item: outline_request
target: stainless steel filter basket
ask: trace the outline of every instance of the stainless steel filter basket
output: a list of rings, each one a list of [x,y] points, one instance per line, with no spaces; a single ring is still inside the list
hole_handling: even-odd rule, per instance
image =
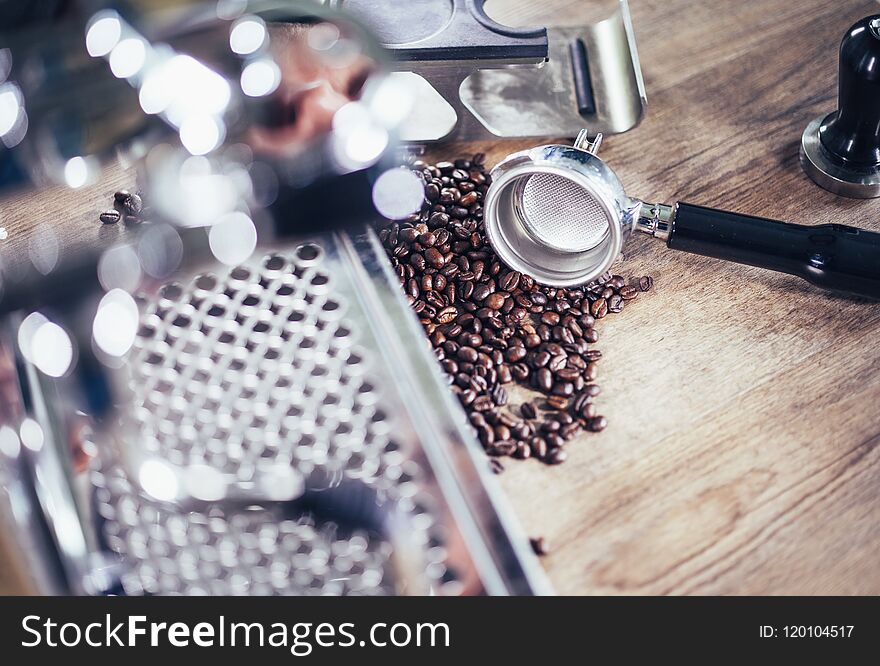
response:
[[[639,214],[641,202],[628,197],[616,175],[596,155],[602,137],[591,143],[583,131],[573,146],[549,145],[513,154],[493,169],[493,184],[486,196],[484,215],[487,233],[495,251],[508,265],[532,275],[540,282],[557,286],[573,286],[590,282],[609,269],[618,256]]]

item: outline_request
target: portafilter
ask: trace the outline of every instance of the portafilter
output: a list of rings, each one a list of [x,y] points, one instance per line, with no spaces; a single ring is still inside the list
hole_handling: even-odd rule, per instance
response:
[[[841,224],[799,225],[681,202],[673,204],[650,203],[628,196],[618,177],[596,154],[602,138],[600,134],[591,142],[586,131],[582,131],[574,145],[543,145],[508,156],[492,170],[492,185],[486,195],[484,214],[487,235],[498,255],[511,267],[533,275],[540,283],[560,287],[584,284],[594,280],[610,268],[635,229],[666,242],[669,248],[796,275],[820,287],[876,298],[880,297],[880,234]]]

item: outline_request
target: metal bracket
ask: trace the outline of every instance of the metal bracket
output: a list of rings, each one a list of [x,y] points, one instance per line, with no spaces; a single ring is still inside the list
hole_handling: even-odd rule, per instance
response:
[[[409,142],[469,141],[502,138],[574,137],[585,126],[591,133],[617,134],[633,129],[643,117],[647,102],[627,0],[620,0],[616,10],[605,19],[579,27],[521,29],[506,27],[490,19],[482,8],[486,0],[414,0],[404,3],[393,0],[330,0],[336,6],[349,11],[369,25],[393,57],[398,74],[414,87],[417,103],[410,120],[403,128],[402,139]]]

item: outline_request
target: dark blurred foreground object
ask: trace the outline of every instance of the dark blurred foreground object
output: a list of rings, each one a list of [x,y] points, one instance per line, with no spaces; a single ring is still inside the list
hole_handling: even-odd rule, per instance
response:
[[[855,198],[872,198],[880,196],[880,13],[862,19],[853,25],[843,37],[839,53],[838,109],[832,113],[813,120],[803,134],[800,154],[802,166],[811,179],[823,188],[840,195]]]
[[[47,23],[60,18],[69,12],[72,3],[68,0],[0,0],[0,25],[4,30],[8,30]]]

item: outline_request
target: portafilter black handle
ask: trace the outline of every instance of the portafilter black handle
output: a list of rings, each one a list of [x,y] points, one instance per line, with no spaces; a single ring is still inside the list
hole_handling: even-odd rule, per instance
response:
[[[880,299],[880,234],[841,224],[809,226],[740,214],[679,202],[674,208],[667,238],[669,248],[796,275],[819,287]]]

